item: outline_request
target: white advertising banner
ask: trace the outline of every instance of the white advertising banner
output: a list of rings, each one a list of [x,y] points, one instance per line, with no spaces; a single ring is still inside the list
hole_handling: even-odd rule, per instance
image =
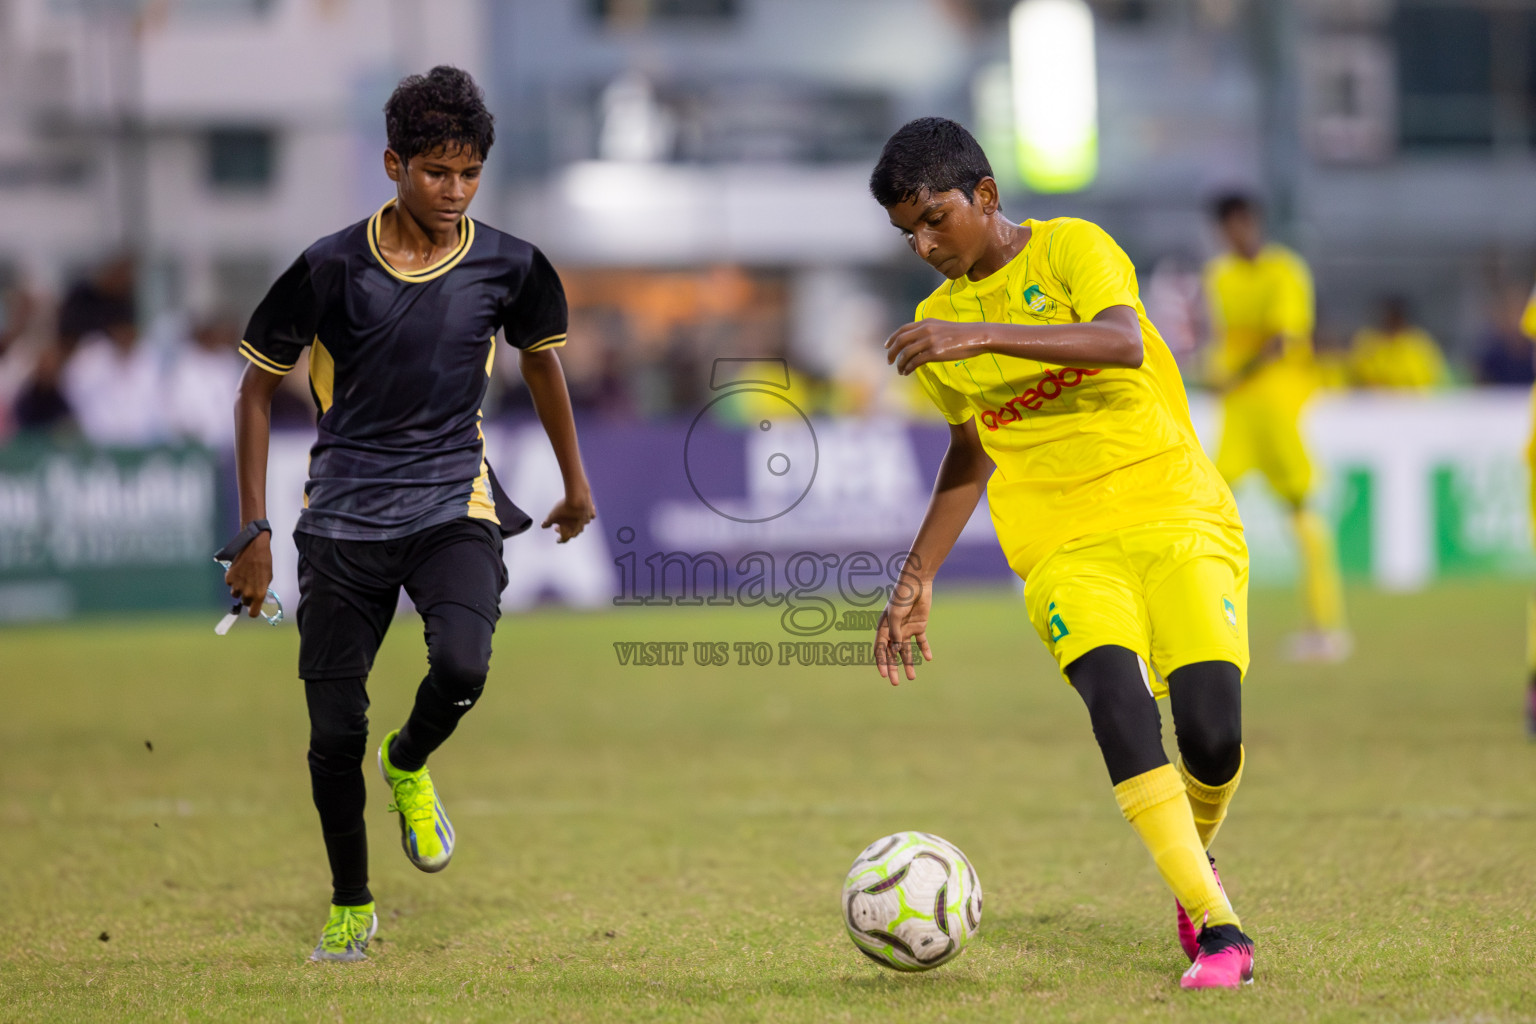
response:
[[[1416,589],[1440,577],[1479,574],[1526,575],[1536,571],[1532,550],[1528,474],[1524,454],[1531,430],[1531,396],[1522,389],[1482,389],[1431,395],[1346,394],[1322,396],[1311,405],[1304,425],[1319,464],[1317,500],[1337,527],[1341,558],[1348,574],[1368,577],[1387,589]],[[1257,474],[1234,487],[1248,533],[1256,584],[1286,582],[1295,572],[1285,511]],[[1214,454],[1219,433],[1220,405],[1206,395],[1192,398],[1192,414],[1208,450]]]

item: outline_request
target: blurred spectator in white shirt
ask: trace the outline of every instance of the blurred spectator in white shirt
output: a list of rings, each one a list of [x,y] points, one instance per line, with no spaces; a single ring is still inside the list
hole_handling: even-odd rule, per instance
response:
[[[232,450],[234,439],[234,403],[239,380],[246,362],[238,355],[239,326],[224,317],[204,320],[193,332],[191,339],[178,345],[172,354],[166,381],[166,404],[171,432],[179,438],[196,441],[215,450]]]
[[[133,322],[117,317],[103,330],[87,333],[62,369],[61,391],[87,440],[106,447],[150,444],[168,439],[169,427],[162,378],[163,363],[160,355],[141,343]]]
[[[13,409],[15,425],[23,430],[38,432],[68,432],[76,425],[67,396],[63,391],[62,371],[72,360],[78,345],[88,337],[107,332],[115,326],[136,322],[135,269],[131,257],[120,253],[99,265],[86,277],[76,281],[68,290],[57,312],[56,338],[30,358],[31,371],[15,398]]]

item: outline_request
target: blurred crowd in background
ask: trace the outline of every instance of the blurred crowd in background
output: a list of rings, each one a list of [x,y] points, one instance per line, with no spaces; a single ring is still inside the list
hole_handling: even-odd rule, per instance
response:
[[[570,344],[560,351],[573,401],[583,415],[644,420],[693,415],[709,401],[710,362],[719,357],[784,358],[790,366],[793,398],[812,415],[930,415],[925,401],[885,365],[881,344],[911,305],[869,300],[827,320],[791,274],[721,265],[695,270],[655,271],[576,269],[564,275],[571,307]],[[191,442],[222,450],[233,445],[232,399],[245,364],[236,351],[247,311],[167,312],[142,323],[133,259],[112,255],[71,283],[60,298],[39,294],[20,281],[8,281],[0,295],[0,440],[27,435],[78,436],[101,446]],[[1467,385],[1531,386],[1536,380],[1536,346],[1519,329],[1527,292],[1511,284],[1485,312],[1479,333],[1452,346],[1471,358],[1448,361],[1438,340],[1415,321],[1412,303],[1402,295],[1382,295],[1376,321],[1357,325],[1321,321],[1314,339],[1320,387],[1424,392]],[[1151,317],[1178,357],[1192,388],[1201,387],[1208,322],[1198,268],[1168,259],[1143,276],[1143,294]],[[274,426],[300,428],[313,424],[314,412],[303,366],[289,376],[274,406]],[[532,411],[511,357],[497,363],[487,417],[514,417]]]
[[[239,332],[272,279],[314,238],[372,214],[389,196],[381,105],[401,76],[445,61],[468,69],[485,89],[499,132],[474,211],[479,220],[534,240],[559,268],[571,299],[570,344],[560,351],[582,416],[642,420],[693,416],[708,403],[713,358],[784,358],[796,403],[815,415],[933,415],[917,390],[886,367],[880,345],[935,284],[867,195],[866,179],[886,137],[908,117],[940,113],[971,126],[991,157],[1010,217],[1081,216],[1105,227],[1137,263],[1147,310],[1197,388],[1207,376],[1202,261],[1214,248],[1207,203],[1225,190],[1263,198],[1271,234],[1308,259],[1317,284],[1316,369],[1326,388],[1417,390],[1533,382],[1533,346],[1517,327],[1536,269],[1536,0],[437,0],[0,0],[0,439],[78,434],[104,445],[189,440],[228,447]],[[514,357],[497,359],[487,417],[527,414]],[[279,392],[278,427],[314,421],[303,365]],[[1071,116],[1067,133],[1042,111]]]
[[[143,326],[139,321],[134,263],[127,257],[111,257],[71,284],[62,298],[40,296],[14,281],[0,296],[0,435],[80,436],[96,444],[134,446],[183,441],[224,449],[233,443],[232,403],[243,362],[236,351],[242,327],[231,316],[190,317],[179,312],[166,314]]]

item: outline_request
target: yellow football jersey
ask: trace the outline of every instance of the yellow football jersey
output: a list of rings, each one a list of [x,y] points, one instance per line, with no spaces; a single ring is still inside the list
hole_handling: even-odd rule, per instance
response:
[[[1351,374],[1360,386],[1388,389],[1428,390],[1445,384],[1448,376],[1445,363],[1438,346],[1427,332],[1417,327],[1408,327],[1392,334],[1376,328],[1362,328],[1354,337],[1350,357]]]
[[[1536,340],[1536,292],[1534,290],[1522,315],[1521,325],[1523,332],[1533,340]]]
[[[1263,351],[1266,344],[1277,335],[1284,339],[1284,357],[1291,362],[1309,362],[1315,313],[1312,277],[1305,262],[1294,251],[1277,244],[1268,244],[1250,261],[1232,253],[1217,257],[1207,265],[1205,280],[1215,344],[1212,370],[1216,381],[1222,384],[1243,371]]]
[[[1047,554],[1069,540],[1150,522],[1193,519],[1241,527],[1231,493],[1201,448],[1190,421],[1187,398],[1177,366],[1141,304],[1134,267],[1119,246],[1097,225],[1071,217],[1025,222],[1032,234],[1025,248],[1001,270],[977,282],[962,278],[944,283],[917,308],[917,319],[1043,325],[1085,322],[1116,304],[1134,308],[1140,320],[1145,357],[1141,368],[1075,368],[992,354],[919,366],[914,375],[950,423],[961,424],[974,417],[981,442],[997,467],[987,486],[991,515],[1009,563],[1022,578]]]

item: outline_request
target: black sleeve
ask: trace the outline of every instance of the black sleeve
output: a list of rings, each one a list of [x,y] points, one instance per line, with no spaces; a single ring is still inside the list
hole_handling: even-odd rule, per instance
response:
[[[313,340],[320,319],[321,307],[307,257],[302,254],[275,282],[252,316],[240,346],[241,355],[260,368],[282,376],[292,370],[302,351]]]
[[[567,306],[564,290],[557,273],[544,255],[536,248],[532,248],[531,260],[520,278],[512,281],[500,310],[500,323],[510,345],[523,351],[539,351],[565,345],[567,329]]]

